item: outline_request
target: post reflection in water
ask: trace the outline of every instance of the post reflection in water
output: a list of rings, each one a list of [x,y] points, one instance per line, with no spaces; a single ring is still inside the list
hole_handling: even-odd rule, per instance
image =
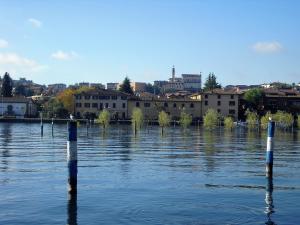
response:
[[[2,127],[1,134],[0,138],[2,139],[2,147],[1,151],[2,155],[2,166],[0,167],[2,171],[6,171],[8,170],[8,166],[9,162],[8,160],[10,156],[10,150],[9,146],[12,140],[12,136],[11,125],[10,123],[4,123]]]
[[[271,220],[271,216],[275,211],[274,212],[273,196],[272,198],[273,190],[273,179],[269,177],[265,179],[267,179],[266,189],[265,202],[266,203],[265,212],[267,216],[268,221],[264,223],[267,225],[275,225],[275,223]]]
[[[69,192],[68,197],[68,209],[67,207],[68,217],[67,224],[70,225],[77,225],[77,192]]]

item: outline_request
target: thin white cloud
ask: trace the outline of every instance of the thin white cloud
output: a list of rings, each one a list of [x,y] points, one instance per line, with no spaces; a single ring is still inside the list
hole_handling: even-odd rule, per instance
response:
[[[33,59],[29,59],[25,57],[23,57],[15,53],[0,53],[0,61],[1,69],[7,71],[16,71],[22,73],[26,73],[37,72],[45,68],[47,67],[43,65],[41,65],[34,60]]]
[[[30,24],[36,28],[40,28],[42,26],[42,22],[34,18],[29,18],[28,21]]]
[[[2,39],[0,39],[0,48],[4,48],[8,47],[8,42],[6,40]]]
[[[71,60],[78,57],[78,54],[77,53],[73,51],[69,52],[65,52],[61,50],[59,50],[57,51],[52,54],[51,53],[51,57],[57,60],[62,60],[64,61]]]
[[[278,42],[276,41],[272,41],[274,42],[258,42],[253,45],[252,48],[255,52],[260,53],[275,53],[279,52],[283,50],[283,46]]]

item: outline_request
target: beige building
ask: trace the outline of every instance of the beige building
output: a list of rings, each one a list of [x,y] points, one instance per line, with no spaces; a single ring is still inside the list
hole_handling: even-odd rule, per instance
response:
[[[198,120],[202,117],[201,110],[201,102],[196,100],[190,99],[179,99],[157,98],[141,98],[136,97],[128,99],[128,117],[131,118],[133,109],[135,108],[139,108],[142,110],[145,120],[158,120],[158,115],[160,111],[164,111],[170,115],[172,120],[179,120],[181,112],[185,112],[191,115],[194,120]]]
[[[191,98],[202,102],[202,115],[205,115],[206,111],[210,108],[214,109],[215,110],[223,116],[230,116],[234,118],[236,121],[238,118],[238,109],[239,99],[240,93],[234,90],[228,90],[226,91],[222,89],[214,89],[216,90],[204,92],[200,94],[193,94]]]
[[[77,118],[96,118],[103,109],[107,109],[110,113],[112,119],[125,119],[128,117],[127,108],[127,99],[130,95],[117,91],[102,89],[94,89],[96,90],[84,91],[79,94],[75,94],[75,114]]]

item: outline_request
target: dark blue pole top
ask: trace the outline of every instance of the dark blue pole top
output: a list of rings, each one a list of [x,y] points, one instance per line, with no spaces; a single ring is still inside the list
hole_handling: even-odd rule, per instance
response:
[[[268,124],[268,137],[274,137],[275,123],[274,121],[270,121]]]
[[[69,121],[68,124],[68,141],[77,141],[77,122],[75,121]]]

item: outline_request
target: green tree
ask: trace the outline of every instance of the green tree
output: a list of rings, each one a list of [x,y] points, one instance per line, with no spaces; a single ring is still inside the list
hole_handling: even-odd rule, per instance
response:
[[[143,114],[140,108],[134,108],[132,112],[132,117],[131,121],[133,126],[134,126],[134,130],[136,134],[136,131],[139,127],[140,129],[143,123]]]
[[[134,94],[132,88],[130,84],[130,79],[127,77],[126,76],[123,82],[120,86],[119,91],[124,92],[130,94]]]
[[[98,117],[97,122],[101,124],[102,125],[104,129],[109,125],[110,119],[110,114],[108,110],[105,109],[101,111]]]
[[[204,84],[204,89],[205,91],[212,90],[217,88],[221,88],[221,86],[217,81],[217,79],[214,73],[209,73],[209,74]]]
[[[164,127],[169,126],[170,122],[170,117],[165,111],[161,111],[158,116],[158,119],[159,125],[161,128],[161,132],[163,135]]]
[[[300,115],[298,115],[297,118],[297,126],[299,130],[300,128]]]
[[[204,116],[204,127],[211,130],[212,129],[217,126],[218,122],[219,115],[218,115],[217,111],[214,111],[216,110],[210,108],[210,110],[209,108]]]
[[[191,125],[192,121],[192,116],[183,111],[184,112],[181,112],[180,118],[180,122],[181,126],[185,129]]]
[[[249,129],[255,129],[253,128],[257,127],[258,123],[258,116],[256,112],[252,112],[248,110],[246,112],[246,119],[247,125]]]
[[[292,114],[290,113],[285,112],[281,111],[277,111],[275,115],[273,116],[274,120],[275,121],[277,126],[283,129],[286,129],[292,126],[294,121]]]
[[[44,109],[45,109],[47,113],[48,111],[48,115],[51,119],[52,117],[61,118],[67,118],[69,117],[69,113],[67,109],[65,108],[64,107],[63,103],[58,100],[59,99],[53,98],[46,103]]]
[[[228,129],[232,130],[234,126],[234,122],[232,117],[228,116],[224,118],[224,125],[226,129]]]
[[[6,72],[3,78],[2,84],[1,95],[4,97],[12,97],[12,90],[13,84],[12,79],[11,79],[9,74]]]
[[[253,110],[254,109],[258,109],[259,102],[263,95],[263,91],[262,90],[258,88],[253,88],[255,89],[251,89],[245,92],[244,97],[244,98]]]

